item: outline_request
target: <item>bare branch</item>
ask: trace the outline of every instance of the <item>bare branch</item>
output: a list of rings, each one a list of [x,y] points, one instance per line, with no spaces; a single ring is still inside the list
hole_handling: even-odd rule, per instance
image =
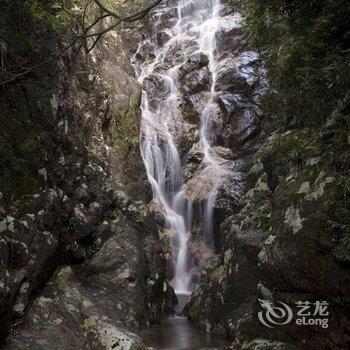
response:
[[[120,18],[120,16],[115,12],[109,9],[101,3],[102,2],[98,0],[94,0],[94,1],[102,11],[103,11],[111,16],[113,16],[115,18]]]
[[[145,8],[137,13],[123,18],[123,22],[133,22],[141,19],[147,16],[152,9],[154,8],[164,0],[156,0]]]
[[[93,1],[94,0],[88,0],[84,7],[82,19],[82,22],[85,23],[85,19],[87,11],[87,10],[89,6]]]
[[[100,0],[88,0],[84,7],[82,21],[76,18],[82,28],[82,35],[75,33],[75,37],[72,42],[64,47],[55,55],[31,67],[25,69],[21,72],[16,73],[7,71],[8,74],[12,74],[13,76],[4,81],[0,81],[0,85],[4,85],[28,74],[38,68],[60,58],[65,53],[79,42],[78,50],[80,51],[87,39],[91,38],[95,39],[90,47],[85,44],[86,50],[86,54],[93,50],[103,35],[114,29],[123,22],[129,23],[137,21],[147,16],[153,8],[154,8],[164,0],[156,0],[138,12],[134,14],[121,17],[120,15],[103,5]],[[85,27],[85,19],[88,6],[93,3],[94,3],[102,10],[103,14],[95,19],[92,23]],[[113,17],[117,20],[104,29],[96,32],[90,32],[94,27],[104,19],[109,17]],[[64,0],[63,3],[63,8],[64,7]]]
[[[91,29],[103,19],[111,16],[109,14],[105,14],[101,16],[96,19],[95,20],[95,21],[86,28],[85,28],[84,32],[86,32],[86,33],[91,30]]]

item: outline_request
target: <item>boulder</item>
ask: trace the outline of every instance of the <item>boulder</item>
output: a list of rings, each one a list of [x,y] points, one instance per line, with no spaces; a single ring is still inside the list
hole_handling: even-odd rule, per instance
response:
[[[179,68],[180,77],[184,77],[187,74],[195,71],[207,66],[209,62],[208,58],[204,53],[200,52],[196,52],[188,58],[184,64]]]
[[[247,46],[248,40],[248,34],[244,26],[244,20],[241,15],[242,14],[236,13],[232,14],[230,10],[229,13],[224,14],[219,20],[218,26],[218,30],[216,34],[216,44],[218,49],[219,55],[219,59],[221,60],[230,55],[234,52],[238,52],[243,50]],[[227,8],[225,6],[224,10]]]
[[[346,347],[350,340],[347,335],[350,325],[345,315],[349,292],[349,272],[347,266],[336,256],[346,257],[343,243],[347,238],[346,231],[328,221],[338,207],[339,189],[343,186],[340,179],[335,177],[332,162],[328,160],[329,155],[319,153],[318,149],[321,135],[312,138],[309,129],[287,131],[283,134],[275,133],[269,137],[247,165],[247,185],[240,210],[221,224],[219,253],[213,263],[205,268],[202,273],[200,286],[195,292],[187,310],[188,315],[207,329],[232,335],[243,347],[255,349],[261,347],[288,349],[300,348],[300,344],[311,349],[323,348],[328,349]],[[295,303],[302,301],[328,300],[329,306],[328,325],[327,329],[317,326],[301,327],[292,322],[286,326],[270,328],[264,327],[258,320],[258,313],[262,310],[259,299],[285,302],[296,313]]]
[[[144,88],[148,93],[148,98],[152,101],[156,99],[160,99],[163,95],[163,97],[169,93],[170,89],[170,87],[165,78],[165,77],[159,74],[155,74],[146,78],[143,83],[144,87]]]
[[[203,91],[207,91],[210,90],[210,75],[209,70],[206,66],[202,68],[194,71],[192,71],[188,73],[182,77],[183,83],[183,87],[186,93],[190,95],[196,94]]]
[[[259,107],[254,103],[248,101],[238,94],[232,94],[229,92],[219,92],[217,95],[217,100],[224,116],[223,136],[222,136],[224,144],[235,150],[238,153],[245,153],[252,148],[248,141],[253,138],[259,135],[261,126],[261,121],[263,116]]]
[[[218,76],[216,82],[216,91],[229,91],[233,93],[238,93],[250,97],[259,86],[260,76],[262,72],[260,68],[261,66],[261,60],[259,54],[253,51],[246,52],[243,52],[238,55],[231,56],[220,62],[220,65],[218,69]]]
[[[82,286],[73,270],[69,267],[64,267],[58,271],[47,286],[34,302],[22,323],[7,340],[4,349],[60,349],[64,348],[75,349],[104,349],[108,350],[117,349],[144,349],[140,338],[127,330],[114,318],[109,318],[102,314],[91,299],[91,292]]]

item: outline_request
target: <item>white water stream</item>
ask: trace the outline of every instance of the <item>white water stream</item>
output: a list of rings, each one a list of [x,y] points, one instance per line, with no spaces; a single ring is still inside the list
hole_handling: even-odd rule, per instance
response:
[[[202,162],[203,174],[210,174],[210,178],[215,180],[204,206],[202,230],[208,242],[212,242],[213,208],[222,177],[228,171],[224,168],[222,159],[214,152],[213,148],[215,140],[211,136],[210,124],[214,109],[215,85],[217,74],[217,63],[215,59],[216,47],[215,35],[218,27],[219,12],[221,7],[220,0],[178,0],[172,8],[159,7],[152,16],[157,22],[152,24],[153,32],[150,42],[155,43],[154,57],[136,67],[139,82],[156,81],[154,92],[149,90],[146,83],[142,95],[141,152],[155,200],[161,205],[169,227],[175,234],[172,250],[174,265],[174,288],[177,293],[189,293],[191,276],[188,258],[188,245],[192,222],[192,203],[185,198],[186,184],[182,176],[181,163],[177,144],[179,137],[183,132],[183,121],[180,105],[182,97],[179,79],[181,66],[187,61],[189,57],[199,52],[205,54],[209,60],[208,66],[211,78],[211,86],[209,96],[200,114],[201,121],[199,129],[200,144],[203,150],[204,158]],[[170,28],[165,28],[162,19],[165,11],[173,10],[174,21]],[[161,31],[167,38],[164,43],[157,44],[157,36]]]

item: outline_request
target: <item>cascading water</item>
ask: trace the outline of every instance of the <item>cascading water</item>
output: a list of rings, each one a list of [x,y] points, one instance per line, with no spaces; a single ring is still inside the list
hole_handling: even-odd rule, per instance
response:
[[[216,33],[218,25],[219,13],[221,7],[220,0],[179,0],[173,6],[159,7],[153,14],[153,25],[151,39],[147,41],[147,45],[153,45],[154,49],[146,62],[138,63],[137,57],[141,52],[136,53],[134,65],[139,81],[145,86],[142,95],[141,152],[154,197],[161,207],[170,228],[176,235],[172,245],[172,256],[174,263],[174,289],[179,294],[189,292],[191,280],[190,267],[188,263],[188,245],[192,223],[192,202],[186,198],[186,184],[183,177],[179,152],[177,144],[179,139],[183,133],[184,124],[181,107],[182,92],[179,80],[181,67],[187,62],[189,58],[197,53],[204,54],[209,60],[208,66],[211,78],[208,98],[200,114],[199,141],[204,157],[202,161],[202,176],[211,179],[211,186],[204,204],[204,210],[202,216],[202,228],[207,244],[212,244],[213,238],[213,208],[222,178],[230,171],[225,166],[225,161],[214,152],[215,140],[211,128],[211,121],[215,106],[215,87],[217,75],[216,48]],[[165,9],[173,11],[174,22],[169,28],[163,29],[162,17]],[[159,37],[160,32],[166,36],[165,40]],[[139,50],[140,51],[145,43],[141,43]]]

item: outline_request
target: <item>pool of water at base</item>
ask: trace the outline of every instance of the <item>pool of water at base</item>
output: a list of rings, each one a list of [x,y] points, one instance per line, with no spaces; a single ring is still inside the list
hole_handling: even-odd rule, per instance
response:
[[[196,327],[187,320],[187,318],[180,316],[175,316],[165,320],[162,325],[156,326],[144,333],[142,337],[144,344],[157,350],[189,350],[212,349],[222,349],[229,344],[222,336],[210,335],[204,331]]]

